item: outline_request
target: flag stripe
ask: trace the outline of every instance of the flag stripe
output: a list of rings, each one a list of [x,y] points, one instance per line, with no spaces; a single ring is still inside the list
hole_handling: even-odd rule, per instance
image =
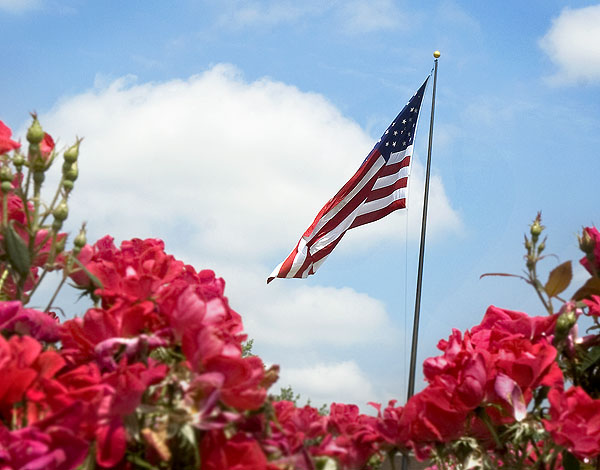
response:
[[[381,188],[372,190],[371,192],[365,201],[364,205],[366,206],[369,202],[375,201],[379,199],[385,198],[391,194],[398,189],[407,187],[408,178],[404,177],[399,179],[392,184]]]
[[[368,180],[364,178],[352,193],[352,197],[346,199],[342,205],[341,203],[338,212],[319,228],[319,230],[310,238],[312,239],[321,237],[329,231],[330,231],[344,220],[361,204],[366,200],[378,178],[378,171],[382,168],[385,163],[382,156],[378,156],[378,165],[373,167],[374,171],[369,174],[370,178]]]
[[[385,167],[381,171],[380,176],[383,178],[392,175],[396,173],[402,169],[406,169],[409,170],[410,160],[410,156],[406,156],[403,160],[399,162],[393,163],[388,162]]]
[[[355,228],[362,225],[376,221],[384,217],[394,211],[400,209],[406,208],[406,199],[404,198],[395,201],[391,204],[377,211],[371,212],[357,217],[353,223],[350,228]]]
[[[348,202],[352,200],[357,193],[371,180],[373,175],[379,171],[385,162],[378,151],[374,149],[367,159],[355,174],[344,186],[321,210],[311,225],[305,232],[303,237],[309,237],[316,233],[343,209]]]
[[[397,189],[387,196],[364,204],[361,209],[356,215],[363,215],[369,212],[376,211],[387,206],[397,200],[406,198],[406,187]]]

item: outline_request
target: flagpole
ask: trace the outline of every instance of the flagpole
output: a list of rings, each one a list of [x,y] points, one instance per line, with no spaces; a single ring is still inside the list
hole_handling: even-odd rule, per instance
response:
[[[415,306],[411,352],[408,388],[407,397],[407,401],[414,395],[415,383],[415,374],[417,354],[418,333],[419,327],[420,310],[424,257],[428,201],[430,178],[431,158],[433,135],[434,116],[436,92],[437,78],[438,59],[441,55],[439,51],[434,51],[434,76],[431,111],[428,148],[425,183],[422,221],[417,281]]]
[[[433,54],[434,58],[434,76],[431,111],[428,147],[425,183],[420,245],[416,291],[415,308],[413,323],[413,330],[409,374],[409,378],[407,390],[407,402],[414,395],[415,383],[415,376],[417,353],[418,336],[420,313],[421,293],[426,231],[426,226],[430,177],[431,159],[435,103],[437,79],[438,58],[442,55],[437,49]],[[403,453],[402,462],[402,470],[408,470],[409,466],[408,455]]]

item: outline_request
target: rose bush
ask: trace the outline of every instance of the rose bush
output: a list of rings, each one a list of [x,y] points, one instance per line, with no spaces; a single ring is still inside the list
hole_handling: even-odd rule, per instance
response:
[[[267,368],[259,357],[245,354],[243,321],[225,296],[225,282],[208,269],[199,271],[166,253],[162,240],[128,240],[117,246],[110,235],[88,245],[84,227],[72,241],[61,231],[76,178],[80,140],[63,152],[62,177],[50,205],[41,203],[40,191],[47,172],[58,155],[54,142],[35,117],[27,135],[29,147],[25,156],[9,130],[0,120],[0,298],[0,469],[169,469],[302,470],[325,469],[354,470],[379,468],[386,458],[393,467],[397,454],[413,455],[437,468],[600,468],[600,258],[600,233],[593,226],[584,229],[579,241],[590,278],[569,300],[560,297],[571,281],[571,266],[567,262],[552,270],[546,283],[539,281],[537,271],[545,247],[539,215],[534,221],[526,241],[526,276],[519,276],[532,285],[549,315],[538,317],[490,306],[480,324],[464,332],[456,330],[438,344],[441,355],[425,360],[423,373],[428,385],[402,406],[391,400],[385,408],[373,402],[375,415],[363,415],[355,405],[333,403],[328,413],[268,394],[278,375],[278,366]],[[52,296],[43,312],[26,306],[48,271],[59,271],[62,285],[70,280],[95,304],[80,316],[60,322]],[[580,338],[576,324],[581,317],[593,323],[586,335]]]

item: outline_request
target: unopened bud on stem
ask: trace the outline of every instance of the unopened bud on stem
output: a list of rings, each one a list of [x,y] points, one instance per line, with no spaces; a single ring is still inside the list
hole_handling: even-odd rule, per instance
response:
[[[571,329],[575,324],[577,320],[577,316],[576,316],[574,311],[568,311],[561,314],[557,320],[555,331],[556,336],[558,340],[564,339],[569,333]]]
[[[43,140],[44,136],[44,132],[38,120],[36,115],[34,113],[33,117],[33,121],[27,132],[26,138],[30,144],[39,144]]]
[[[55,219],[61,222],[65,220],[68,216],[68,207],[65,201],[63,200],[56,208],[53,212],[53,215]]]
[[[526,265],[529,270],[531,270],[535,267],[536,259],[533,255],[527,255],[526,258]]]
[[[539,237],[543,230],[543,228],[540,224],[538,219],[536,219],[533,223],[530,228],[530,232],[532,236],[532,239],[533,243],[536,243]]]
[[[78,175],[78,166],[76,162],[71,164],[69,169],[63,173],[66,180],[73,182],[77,179]]]
[[[5,182],[11,182],[13,178],[12,172],[8,166],[4,166],[0,167],[0,181]]]
[[[19,153],[18,153],[14,155],[13,159],[13,163],[19,172],[23,166],[25,162],[24,156]]]
[[[78,157],[80,140],[77,140],[76,143],[67,149],[64,154],[64,158],[65,162],[70,163],[72,163],[71,164],[76,162]]]
[[[68,180],[64,180],[62,184],[63,187],[66,192],[68,193],[73,189],[74,185],[73,181]]]
[[[82,248],[84,247],[87,242],[86,233],[85,229],[83,226],[79,233],[75,238],[73,242],[75,247]]]

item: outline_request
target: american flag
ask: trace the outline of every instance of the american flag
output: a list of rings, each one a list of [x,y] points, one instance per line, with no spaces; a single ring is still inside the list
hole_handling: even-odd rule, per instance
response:
[[[407,186],[414,139],[419,112],[429,76],[387,129],[354,175],[321,210],[289,256],[277,266],[267,280],[267,284],[275,278],[304,278],[315,273],[342,238],[347,230],[378,220],[396,210],[406,208]]]

